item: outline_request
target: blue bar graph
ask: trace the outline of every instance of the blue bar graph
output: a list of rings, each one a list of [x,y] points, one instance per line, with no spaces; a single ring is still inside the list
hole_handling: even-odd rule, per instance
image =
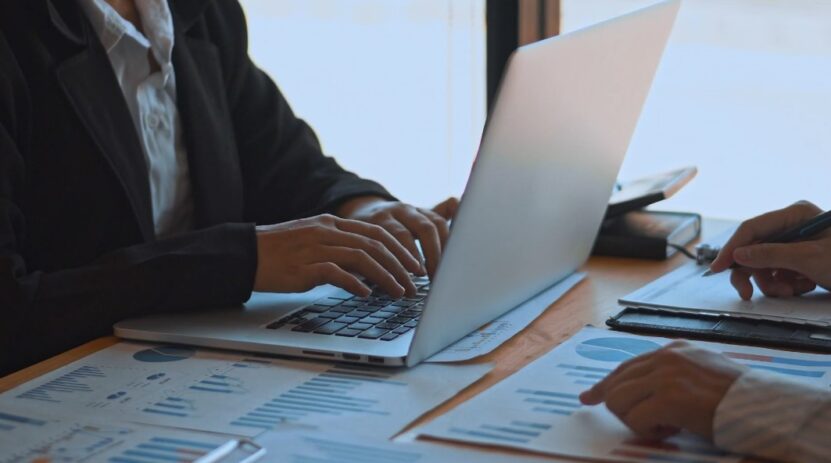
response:
[[[531,411],[545,414],[565,416],[569,416],[582,407],[578,395],[569,393],[564,393],[553,391],[522,388],[516,390],[516,394],[527,396],[522,401],[532,405]]]
[[[221,394],[239,394],[247,392],[240,379],[226,375],[213,374],[208,377],[189,387],[189,389],[202,392],[209,392]]]
[[[820,378],[824,376],[825,372],[816,370],[805,370],[786,368],[765,365],[747,364],[747,366],[753,369],[769,371],[790,376]]]
[[[559,368],[583,372],[590,372],[607,374],[612,372],[612,369],[593,367],[584,366],[580,365],[564,364],[558,364],[557,367]]]
[[[724,352],[724,355],[745,364],[750,368],[769,371],[789,376],[813,378],[819,378],[823,377],[831,365],[831,361],[791,358],[775,356],[733,352]],[[786,368],[786,366],[795,367],[820,368],[820,370],[815,369],[811,370],[794,368]],[[745,363],[747,362],[757,362],[755,363]]]
[[[379,371],[359,366],[345,365],[338,365],[326,370],[270,400],[244,415],[232,421],[231,425],[235,426],[264,429],[271,429],[282,423],[296,421],[311,416],[326,416],[357,415],[380,416],[389,415],[388,411],[378,409],[379,399],[357,396],[357,391],[363,386],[369,384],[397,387],[407,385],[402,382],[392,380],[393,373]]]
[[[56,403],[60,401],[60,396],[86,392],[92,392],[93,388],[87,384],[87,379],[92,378],[101,378],[105,377],[104,373],[98,368],[89,366],[83,366],[66,374],[25,392],[17,396],[19,398],[43,401]]]
[[[178,397],[167,397],[146,407],[142,411],[149,414],[179,417],[186,417],[190,416],[194,410],[193,404],[190,400]]]
[[[292,452],[288,457],[288,463],[377,463],[381,462],[402,463],[414,463],[422,459],[421,455],[411,451],[362,445],[311,437],[303,437],[303,441],[306,445],[303,450]]]
[[[0,431],[10,431],[22,426],[30,426],[39,427],[43,426],[47,423],[42,420],[12,414],[3,412],[0,412]]]
[[[510,443],[527,443],[534,439],[539,437],[543,432],[551,428],[549,424],[515,420],[505,424],[482,424],[475,428],[452,427],[448,432],[476,438],[490,439]]]
[[[110,463],[146,463],[179,462],[191,462],[203,456],[218,447],[219,444],[186,439],[159,437],[153,437],[119,453],[119,455],[108,458]]]
[[[831,360],[826,361],[822,360],[816,360],[793,358],[774,356],[755,354],[731,352],[724,352],[724,355],[736,360],[745,360],[763,362],[786,365],[821,368],[827,368],[831,367]]]

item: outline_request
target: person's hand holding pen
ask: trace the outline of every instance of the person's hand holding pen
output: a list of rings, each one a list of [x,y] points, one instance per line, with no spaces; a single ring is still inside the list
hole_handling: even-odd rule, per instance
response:
[[[732,268],[731,283],[737,290],[742,299],[749,300],[753,294],[752,278],[765,295],[775,297],[787,297],[804,294],[813,290],[818,286],[831,290],[831,230],[827,229],[804,240],[784,243],[762,242],[817,217],[823,210],[808,201],[800,201],[788,207],[767,213],[743,222],[721,250],[715,260],[711,263],[710,270],[716,273]]]

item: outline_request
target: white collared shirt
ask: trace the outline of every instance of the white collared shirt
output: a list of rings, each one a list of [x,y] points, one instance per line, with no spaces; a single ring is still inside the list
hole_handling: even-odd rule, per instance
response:
[[[748,371],[736,380],[718,406],[713,423],[714,441],[721,448],[734,452],[776,460],[803,463],[831,463],[831,392],[812,386],[785,380],[774,375],[756,371]]]
[[[187,155],[182,138],[182,129],[176,102],[176,81],[171,59],[174,42],[172,16],[166,0],[135,0],[144,33],[138,30],[103,0],[78,0],[91,22],[108,55],[113,70],[121,88],[141,142],[148,170],[154,225],[157,238],[190,230],[193,223],[193,204]],[[161,68],[155,72],[150,67],[149,52]]]

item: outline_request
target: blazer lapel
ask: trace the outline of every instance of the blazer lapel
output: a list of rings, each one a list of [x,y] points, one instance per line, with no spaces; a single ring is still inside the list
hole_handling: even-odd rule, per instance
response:
[[[143,237],[147,241],[155,240],[148,173],[141,146],[132,118],[105,51],[77,7],[69,14],[72,18],[66,18],[49,2],[49,17],[58,30],[74,42],[86,41],[86,45],[80,52],[59,64],[56,71],[59,84],[74,109],[106,158],[125,189]]]
[[[175,22],[176,35],[172,59],[177,79],[177,99],[185,143],[188,153],[189,166],[195,209],[195,226],[202,227],[228,222],[239,222],[243,220],[242,177],[239,166],[233,127],[227,105],[218,52],[213,44],[184,34],[182,22]]]

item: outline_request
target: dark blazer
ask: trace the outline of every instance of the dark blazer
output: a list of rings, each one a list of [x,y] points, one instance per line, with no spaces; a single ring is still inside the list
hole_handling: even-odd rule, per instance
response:
[[[236,0],[170,0],[175,32],[174,65],[176,71],[178,103],[189,161],[195,207],[195,231],[157,241],[152,221],[148,176],[138,136],[107,55],[85,16],[73,0],[1,0],[0,5],[0,376],[109,332],[114,321],[145,314],[242,303],[250,296],[256,267],[255,223],[275,223],[333,210],[348,198],[364,195],[390,196],[381,186],[348,173],[323,154],[311,128],[295,116],[273,82],[247,57],[247,24]]]

